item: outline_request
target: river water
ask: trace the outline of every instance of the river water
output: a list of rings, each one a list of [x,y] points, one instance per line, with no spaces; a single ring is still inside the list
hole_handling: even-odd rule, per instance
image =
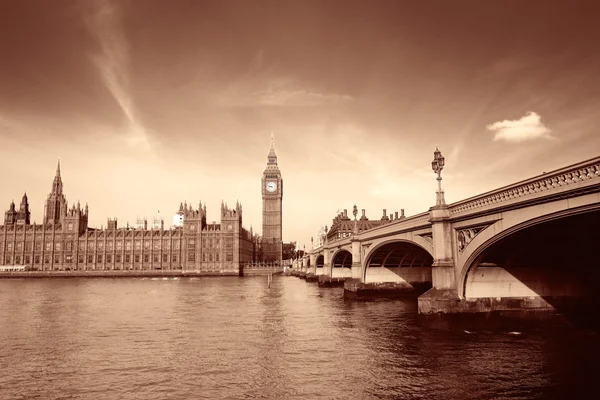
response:
[[[599,331],[565,325],[548,327],[539,322],[487,329],[485,324],[447,323],[418,316],[416,300],[360,302],[342,299],[343,288],[321,289],[295,277],[276,277],[269,290],[265,277],[182,278],[156,279],[36,279],[0,280],[0,399],[402,399],[549,399],[595,397],[598,358],[600,354]]]

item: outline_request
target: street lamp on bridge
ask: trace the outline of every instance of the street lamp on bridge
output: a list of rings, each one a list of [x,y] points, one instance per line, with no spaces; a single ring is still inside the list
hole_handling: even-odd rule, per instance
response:
[[[441,187],[441,172],[445,164],[445,159],[442,155],[437,146],[434,155],[434,160],[431,162],[433,171],[437,174],[438,187],[438,191],[436,193],[436,205],[440,206],[445,204],[444,193]]]

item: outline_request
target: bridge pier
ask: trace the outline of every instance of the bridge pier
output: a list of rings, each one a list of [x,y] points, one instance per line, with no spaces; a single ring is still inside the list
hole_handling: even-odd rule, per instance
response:
[[[345,281],[349,279],[350,278],[344,277],[332,277],[325,275],[319,275],[318,278],[318,286],[321,287],[333,287],[344,286]]]
[[[313,254],[309,254],[307,270],[306,279],[309,283],[310,282],[316,281],[316,256]]]
[[[449,290],[438,290],[434,288],[418,298],[419,314],[448,314],[471,313],[508,312],[533,311],[540,312],[548,311],[560,314],[571,315],[575,314],[586,315],[595,314],[600,304],[600,299],[593,296],[557,296],[553,297],[539,296],[497,297],[469,298],[461,298]]]
[[[344,283],[344,297],[351,299],[360,299],[391,298],[403,298],[410,297],[414,298],[427,291],[431,286],[429,282],[379,282],[365,283],[355,279],[347,279]]]
[[[450,208],[445,204],[438,204],[430,209],[430,221],[432,225],[433,255],[434,261],[432,265],[432,288],[418,298],[419,313],[424,313],[449,312],[459,299],[456,283],[456,273],[455,264],[453,256],[453,238],[452,225],[450,219]]]
[[[325,249],[323,256],[323,275],[331,277],[332,275],[332,268],[331,251],[327,249]]]
[[[361,279],[363,275],[362,260],[360,248],[360,242],[358,239],[358,230],[351,240],[352,252],[352,261],[351,272],[352,270],[351,277],[354,279]]]

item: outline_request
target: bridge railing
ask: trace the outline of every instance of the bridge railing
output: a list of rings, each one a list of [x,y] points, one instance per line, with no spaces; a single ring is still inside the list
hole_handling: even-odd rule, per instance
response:
[[[497,204],[511,200],[535,195],[535,194],[552,190],[575,184],[583,181],[596,180],[600,180],[600,156],[592,159],[544,174],[475,196],[461,201],[450,204],[450,210],[451,214],[457,214]]]
[[[360,232],[359,236],[362,237],[362,236],[376,234],[381,231],[384,231],[392,226],[393,226],[395,231],[401,232],[405,230],[411,230],[417,227],[425,225],[430,225],[429,221],[430,217],[429,210],[415,215],[400,219],[390,221],[389,223],[383,224],[364,231]]]

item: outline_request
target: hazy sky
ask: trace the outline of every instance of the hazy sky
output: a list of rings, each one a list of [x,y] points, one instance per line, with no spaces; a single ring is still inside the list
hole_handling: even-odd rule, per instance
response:
[[[40,222],[59,157],[61,163],[65,194],[69,202],[89,202],[91,226],[106,226],[106,218],[116,216],[121,226],[139,216],[154,217],[159,209],[168,226],[181,201],[207,203],[208,221],[219,220],[221,199],[233,205],[239,199],[244,208],[244,225],[261,231],[261,181],[272,130],[284,180],[284,241],[296,240],[307,245],[322,225],[329,225],[338,209],[366,208],[368,218],[380,218],[384,207],[390,213],[405,208],[407,216],[424,211],[435,202],[436,181],[430,165],[436,145],[448,159],[442,181],[449,203],[597,155],[600,148],[600,65],[598,1],[459,1],[226,1],[174,0],[166,1],[0,0],[0,166],[4,172],[0,188],[0,204],[6,209],[27,190],[34,220]]]

